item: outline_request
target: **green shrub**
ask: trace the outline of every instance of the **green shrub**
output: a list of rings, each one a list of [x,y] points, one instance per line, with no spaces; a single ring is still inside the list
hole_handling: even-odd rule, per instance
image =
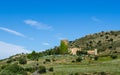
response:
[[[81,56],[80,58],[79,56],[76,60],[76,62],[81,62],[82,60]]]
[[[72,73],[68,74],[71,75],[75,75]]]
[[[53,67],[50,67],[49,70],[51,72],[55,71],[54,70]]]
[[[46,62],[51,62],[51,60],[49,59],[45,59]]]
[[[72,63],[76,62],[74,61],[76,60],[72,60]]]
[[[101,72],[98,74],[103,75],[107,75],[106,72]]]
[[[16,64],[11,64],[13,65],[10,65],[3,69],[0,73],[0,75],[19,75],[17,74],[26,75],[28,74],[23,70],[25,69],[20,66]]]
[[[98,60],[98,58],[100,57],[96,56],[95,55],[94,60]]]
[[[46,61],[43,61],[43,64],[46,64]]]
[[[14,60],[10,59],[9,59],[5,62],[8,63],[10,63]]]
[[[20,59],[19,57],[19,64],[26,64],[27,63],[27,59],[25,57],[21,57]]]
[[[31,51],[33,52],[29,54],[28,53],[27,58],[32,60],[36,60],[41,56],[38,54],[41,54],[34,51]]]
[[[78,51],[75,53],[79,56],[83,55],[87,55],[87,51],[83,50],[84,51]]]
[[[28,67],[24,69],[26,70],[24,71],[33,72],[35,71],[35,69],[31,67]]]
[[[117,55],[113,54],[111,56],[112,59],[116,59],[117,57]]]
[[[76,71],[75,75],[79,75],[78,71],[77,73]]]
[[[2,65],[1,68],[2,69],[6,68],[8,65]]]
[[[53,63],[55,60],[56,62],[55,58],[52,58]]]
[[[39,66],[38,74],[39,73],[46,73],[46,67],[44,66]]]

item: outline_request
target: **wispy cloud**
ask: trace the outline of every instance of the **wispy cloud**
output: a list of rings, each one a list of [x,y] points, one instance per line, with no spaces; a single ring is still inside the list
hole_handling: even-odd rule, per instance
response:
[[[0,26],[0,30],[6,31],[7,32],[18,36],[23,37],[25,38],[26,36],[25,35],[21,33],[7,28],[1,27]]]
[[[92,21],[96,22],[100,22],[102,21],[98,18],[94,16],[91,17]]]
[[[0,30],[2,30],[12,34],[18,36],[25,38],[28,38],[30,40],[34,40],[34,38],[28,37],[25,35],[21,33],[14,30],[3,27],[0,27]]]
[[[34,20],[28,19],[29,20],[24,20],[24,23],[28,25],[36,27],[38,29],[47,30],[52,29],[52,26],[50,26],[46,24],[44,24],[40,22]]]
[[[51,45],[47,42],[43,42],[42,45],[48,46]]]
[[[0,42],[0,59],[8,58],[10,56],[21,53],[29,53],[32,52],[26,49],[25,48],[25,47],[12,44],[1,41]]]

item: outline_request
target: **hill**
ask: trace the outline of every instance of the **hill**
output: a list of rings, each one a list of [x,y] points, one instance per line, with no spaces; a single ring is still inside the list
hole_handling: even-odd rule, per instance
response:
[[[120,31],[111,31],[107,32],[101,31],[103,32],[93,34],[87,35],[84,37],[77,39],[73,41],[69,41],[69,47],[72,48],[81,48],[83,50],[89,50],[98,49],[98,52],[103,52],[108,50],[120,52]]]

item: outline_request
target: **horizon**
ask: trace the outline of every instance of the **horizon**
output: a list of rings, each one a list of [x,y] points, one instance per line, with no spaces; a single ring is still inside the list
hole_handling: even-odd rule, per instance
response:
[[[76,0],[68,0],[70,1],[64,0],[57,1],[55,0],[47,0],[43,1],[33,0],[27,0],[15,1],[13,0],[14,2],[7,0],[3,0],[5,1],[0,1],[0,11],[1,9],[0,16],[0,35],[1,33],[0,42],[0,59],[3,59],[15,54],[24,52],[24,53],[33,51],[34,50],[37,52],[41,51],[58,46],[61,39],[67,39],[71,41],[81,37],[85,37],[83,36],[96,33],[103,31],[120,30],[120,21],[119,23],[120,15],[120,4],[119,6],[120,1],[114,0],[105,0],[107,1],[102,0],[98,1],[94,0],[86,0],[82,1]]]

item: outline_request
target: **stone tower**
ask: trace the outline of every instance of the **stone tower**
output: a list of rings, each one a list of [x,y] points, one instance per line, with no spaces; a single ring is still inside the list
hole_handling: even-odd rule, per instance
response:
[[[60,45],[60,53],[63,54],[67,54],[68,52],[68,40],[61,40]]]
[[[68,40],[66,39],[60,41],[63,42],[64,42],[64,44],[68,46]]]

